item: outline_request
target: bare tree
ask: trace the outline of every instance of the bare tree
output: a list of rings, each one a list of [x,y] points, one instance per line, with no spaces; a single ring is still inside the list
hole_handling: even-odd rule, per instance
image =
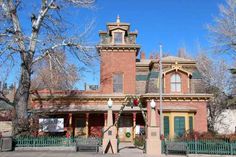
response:
[[[25,8],[27,2],[19,0],[0,0],[1,7],[0,12],[0,55],[9,58],[8,60],[19,60],[20,64],[19,63],[20,71],[19,82],[14,101],[16,113],[16,117],[14,121],[14,131],[15,135],[28,131],[29,124],[27,118],[27,109],[31,84],[31,79],[34,64],[57,51],[55,51],[63,48],[64,52],[69,52],[86,65],[87,60],[94,56],[90,52],[92,47],[84,45],[80,35],[78,35],[75,29],[68,28],[63,15],[67,10],[83,7],[88,8],[93,6],[95,0],[52,0],[30,1],[26,1],[31,4],[32,7],[35,2],[36,4],[34,9]],[[21,11],[30,11],[29,23],[25,22],[26,18]]]
[[[65,53],[61,52],[56,52],[58,53],[51,54],[47,56],[44,60],[36,64],[33,69],[35,69],[34,74],[32,78],[32,82],[31,89],[34,90],[47,89],[66,90],[73,89],[78,79],[78,69],[75,64],[70,63],[66,62],[66,58]]]
[[[229,102],[231,95],[232,97],[233,86],[234,84],[232,83],[233,79],[229,72],[227,64],[222,60],[218,61],[212,59],[207,56],[203,53],[200,53],[197,58],[197,65],[198,69],[201,74],[202,78],[202,86],[205,90],[207,93],[211,93],[213,94],[213,98],[208,102],[208,109],[209,113],[208,118],[208,126],[209,130],[214,131],[214,126],[217,122],[219,120],[218,116],[229,106]]]
[[[217,52],[226,52],[232,54],[235,58],[236,56],[236,1],[234,0],[226,0],[226,4],[225,5],[223,4],[219,5],[219,15],[215,18],[215,22],[213,25],[209,25],[208,28],[209,29],[211,34],[210,35],[212,43]]]

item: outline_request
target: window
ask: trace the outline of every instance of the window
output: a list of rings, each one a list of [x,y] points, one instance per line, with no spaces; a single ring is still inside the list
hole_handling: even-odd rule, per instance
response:
[[[76,120],[76,127],[81,128],[86,126],[86,122],[85,118],[81,118],[83,117],[79,118]]]
[[[117,44],[122,44],[123,43],[123,39],[122,32],[115,32],[114,35],[114,43]]]
[[[123,91],[123,74],[113,74],[113,92],[116,93],[122,93]]]
[[[169,116],[164,116],[164,137],[168,137],[169,135]]]
[[[191,115],[189,118],[189,129],[192,133],[193,129],[193,117]]]
[[[185,131],[185,117],[174,117],[174,128],[175,136],[179,137],[183,136],[183,135]]]
[[[181,92],[181,79],[179,75],[180,74],[173,74],[171,77],[171,92]]]

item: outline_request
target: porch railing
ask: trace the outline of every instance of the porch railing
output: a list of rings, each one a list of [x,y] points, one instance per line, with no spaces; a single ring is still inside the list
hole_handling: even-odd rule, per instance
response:
[[[236,141],[232,142],[221,140],[191,140],[189,141],[180,141],[182,142],[186,142],[188,147],[188,152],[191,154],[211,154],[228,155],[236,155]],[[166,142],[162,142],[162,152],[165,153],[166,144],[172,141],[164,141]]]

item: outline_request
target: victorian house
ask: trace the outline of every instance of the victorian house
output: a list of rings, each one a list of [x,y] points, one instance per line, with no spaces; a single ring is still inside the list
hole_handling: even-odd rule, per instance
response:
[[[149,125],[150,109],[150,103],[153,99],[156,103],[157,121],[160,126],[159,95],[159,84],[161,80],[163,84],[163,132],[165,136],[172,138],[183,135],[186,131],[191,130],[202,132],[207,131],[207,101],[210,99],[211,95],[204,93],[201,89],[201,76],[198,71],[194,60],[171,56],[163,57],[163,73],[160,74],[159,63],[159,59],[155,58],[147,59],[144,52],[140,52],[140,46],[135,42],[139,32],[134,32],[130,31],[130,24],[121,22],[118,17],[116,22],[108,23],[105,31],[99,32],[100,41],[96,47],[100,58],[100,84],[98,90],[82,91],[55,91],[43,90],[32,96],[32,100],[31,107],[33,112],[42,113],[40,118],[59,118],[63,119],[64,126],[61,134],[68,132],[73,136],[102,136],[102,131],[107,119],[107,102],[110,98],[113,102],[112,108],[114,115],[114,119],[118,119],[118,114],[122,107],[126,102],[126,96],[138,96],[142,102],[142,109],[145,113],[147,121],[147,125]],[[124,108],[117,124],[118,134],[118,138],[122,141],[132,141],[137,134],[145,134],[145,121],[139,107],[130,105]],[[50,134],[50,132],[46,131],[44,133]],[[127,136],[129,132],[131,136]]]

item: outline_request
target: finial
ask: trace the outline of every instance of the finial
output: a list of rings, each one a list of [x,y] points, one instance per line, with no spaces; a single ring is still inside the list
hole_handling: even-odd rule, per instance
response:
[[[116,23],[120,23],[120,16],[118,14],[117,17]]]

